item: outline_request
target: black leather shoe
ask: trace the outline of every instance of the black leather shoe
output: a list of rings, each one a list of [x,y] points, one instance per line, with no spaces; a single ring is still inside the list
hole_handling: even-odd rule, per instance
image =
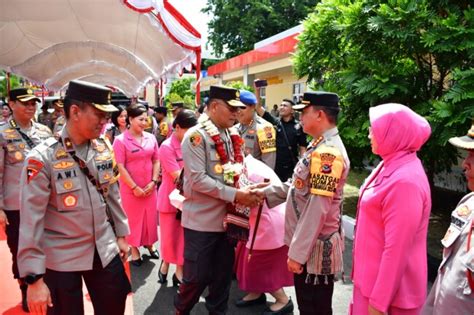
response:
[[[175,287],[180,287],[178,286],[182,283],[181,282],[177,277],[176,274],[173,274],[172,280],[174,288]]]
[[[22,285],[20,286],[21,292],[22,302],[21,300],[22,309],[24,312],[29,313],[29,310],[27,302],[27,285]]]
[[[158,282],[162,284],[167,283],[167,272],[166,274],[161,272],[161,268],[163,264],[163,260],[162,259],[160,266],[159,265],[158,278],[159,279]]]
[[[280,309],[276,311],[272,311],[269,307],[261,314],[264,315],[281,315],[293,313],[294,307],[294,306],[291,299],[291,297],[288,302],[285,306]]]
[[[159,253],[157,249],[152,250],[148,249],[150,258],[153,259],[160,259],[160,257]]]
[[[247,307],[255,305],[264,304],[266,303],[266,296],[265,294],[261,294],[257,299],[249,300],[243,300],[243,298],[240,299],[235,302],[235,305],[238,307]]]
[[[130,264],[132,264],[134,266],[139,267],[141,266],[143,261],[142,260],[140,257],[139,259],[133,260],[134,259],[130,260]]]

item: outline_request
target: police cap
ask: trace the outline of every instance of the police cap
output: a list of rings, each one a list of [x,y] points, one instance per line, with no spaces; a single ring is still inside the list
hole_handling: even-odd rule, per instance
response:
[[[9,100],[11,101],[15,101],[17,100],[21,102],[24,102],[32,100],[39,102],[40,100],[35,94],[34,96],[33,90],[28,88],[18,88],[10,90],[9,95]]]
[[[240,100],[240,92],[236,89],[228,87],[220,86],[211,86],[210,89],[210,99],[220,99],[226,102],[231,106],[236,107],[241,107],[245,108],[245,104],[243,104]]]
[[[88,82],[78,80],[74,80],[69,82],[68,88],[66,92],[65,99],[77,100],[82,102],[89,103],[96,108],[102,111],[107,112],[114,112],[119,110],[115,106],[111,104],[111,90],[103,86]]]
[[[293,105],[293,109],[298,110],[302,110],[308,106],[312,105],[317,106],[325,107],[329,109],[340,110],[339,103],[339,98],[337,94],[328,92],[319,91],[317,92],[308,92],[304,93],[303,99],[301,103],[294,106]]]
[[[449,139],[449,142],[456,147],[466,150],[474,150],[474,119],[473,121],[470,129],[468,130],[467,135],[459,137],[453,137]]]

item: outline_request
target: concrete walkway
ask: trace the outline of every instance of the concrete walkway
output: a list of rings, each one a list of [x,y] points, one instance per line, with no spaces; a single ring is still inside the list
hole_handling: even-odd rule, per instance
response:
[[[133,297],[134,309],[134,314],[148,314],[169,315],[174,314],[173,299],[176,293],[176,288],[173,288],[171,279],[174,272],[174,266],[170,268],[168,275],[168,283],[165,285],[159,285],[157,276],[160,260],[149,260],[146,249],[143,253],[144,263],[139,267],[131,266],[132,286],[134,293]],[[347,314],[348,307],[352,296],[352,285],[349,279],[351,271],[352,249],[352,241],[346,239],[345,266],[347,283],[336,282],[333,300],[333,311],[335,315],[343,314]],[[246,294],[237,288],[237,283],[234,279],[231,290],[228,315],[247,314],[261,314],[266,306],[262,305],[242,309],[234,306],[235,301]],[[206,294],[205,292],[200,301],[194,308],[191,314],[201,315],[208,314],[203,298]],[[294,314],[298,314],[297,305],[294,287],[289,287],[284,289],[291,297],[295,306],[295,310]],[[267,293],[267,301],[272,302],[275,300]]]

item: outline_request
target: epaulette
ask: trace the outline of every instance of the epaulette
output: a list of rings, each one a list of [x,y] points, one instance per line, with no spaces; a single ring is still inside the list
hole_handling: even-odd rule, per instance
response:
[[[40,143],[40,144],[35,147],[35,149],[39,152],[47,150],[50,147],[57,143],[58,143],[57,139],[53,137],[50,137],[48,138]]]

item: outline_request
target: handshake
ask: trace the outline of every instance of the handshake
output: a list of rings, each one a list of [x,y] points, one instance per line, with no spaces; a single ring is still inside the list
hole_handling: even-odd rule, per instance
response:
[[[265,198],[265,194],[261,188],[265,187],[269,185],[269,183],[261,183],[249,186],[239,189],[238,188],[235,198],[234,202],[252,208],[262,204]]]

